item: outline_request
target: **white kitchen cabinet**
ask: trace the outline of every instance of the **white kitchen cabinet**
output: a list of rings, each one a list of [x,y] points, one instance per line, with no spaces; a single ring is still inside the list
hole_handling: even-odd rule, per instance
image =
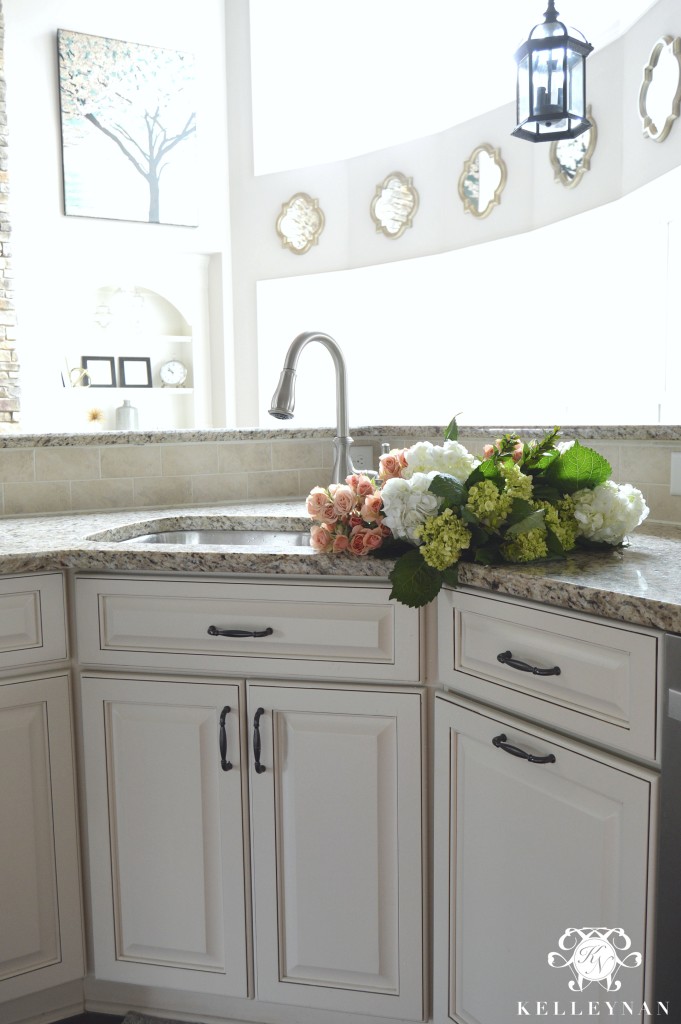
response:
[[[81,680],[90,879],[95,976],[100,979],[239,996],[248,995],[246,862],[243,827],[244,763],[241,750],[240,689],[236,684],[207,685],[196,679],[172,682],[158,679],[84,676]],[[221,734],[226,744],[226,756],[221,751]]]
[[[99,979],[241,997],[248,995],[249,833],[252,856],[256,998],[271,1002],[422,1020],[424,1014],[422,768],[422,694],[413,690],[324,684],[249,683],[248,717],[241,712],[242,684],[87,673],[81,679],[95,975]],[[257,733],[262,745],[258,764],[254,742],[250,754],[251,819],[242,805],[247,762],[242,732],[252,729],[257,711]],[[219,721],[225,709],[227,757],[233,768],[223,771]]]
[[[68,675],[58,674],[0,682],[0,1004],[83,977],[83,945],[77,826]],[[25,595],[31,592],[30,581],[18,585],[18,599],[12,603],[24,621]]]
[[[496,1024],[539,1012],[554,1020],[571,1013],[572,1002],[586,1017],[590,1000],[631,1001],[638,1014],[644,997],[650,929],[648,884],[652,869],[651,846],[655,813],[656,774],[540,727],[453,695],[438,694],[435,700],[434,805],[434,984],[435,1020],[440,1024],[449,1020],[467,1024]],[[643,966],[619,968],[620,991],[604,992],[606,981],[593,982],[581,992],[572,989],[577,977],[569,966],[551,967],[549,953],[561,953],[560,938],[568,928],[586,929],[595,927],[622,928],[631,940],[631,951],[642,954]],[[517,750],[554,761],[534,763],[517,755]],[[516,748],[514,757],[501,744]]]
[[[256,721],[262,754],[251,767],[251,793],[256,995],[259,999],[409,1020],[423,1020],[424,922],[423,912],[422,757],[422,693],[309,685],[297,687],[257,682],[248,685],[249,722]]]

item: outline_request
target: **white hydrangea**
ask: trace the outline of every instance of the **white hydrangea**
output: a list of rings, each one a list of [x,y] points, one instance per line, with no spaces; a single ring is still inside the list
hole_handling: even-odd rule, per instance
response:
[[[433,471],[428,473],[417,472],[408,480],[400,478],[389,479],[384,483],[381,492],[385,516],[383,523],[389,527],[395,538],[407,540],[415,544],[421,544],[416,532],[428,517],[435,515],[439,510],[441,499],[427,490],[437,472]]]
[[[434,445],[429,442],[419,442],[406,450],[405,455],[407,465],[402,471],[403,478],[410,479],[417,473],[446,473],[452,475],[460,484],[464,482],[479,462],[465,447],[456,441],[445,441],[443,445]]]
[[[580,527],[580,534],[590,540],[617,545],[649,515],[649,509],[641,491],[629,484],[618,484],[610,480],[591,489],[579,490],[572,495],[575,505],[575,517]]]

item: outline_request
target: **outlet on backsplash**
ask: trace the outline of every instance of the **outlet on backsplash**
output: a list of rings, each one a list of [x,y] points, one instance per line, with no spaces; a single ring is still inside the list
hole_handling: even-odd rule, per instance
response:
[[[368,470],[375,469],[374,462],[374,454],[372,445],[352,445],[351,452],[351,457],[353,465],[357,470]]]

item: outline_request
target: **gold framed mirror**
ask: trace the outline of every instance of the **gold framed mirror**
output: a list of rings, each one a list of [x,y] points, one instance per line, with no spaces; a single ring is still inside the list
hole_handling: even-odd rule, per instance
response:
[[[370,209],[371,216],[376,226],[376,231],[383,233],[387,238],[397,239],[412,225],[419,206],[419,195],[413,184],[413,180],[400,172],[393,172],[377,185]]]
[[[597,126],[592,114],[592,108],[587,107],[587,117],[592,127],[575,138],[559,140],[551,143],[549,154],[551,164],[554,170],[554,176],[555,180],[568,188],[576,187],[590,168],[590,162],[597,143]]]
[[[482,144],[475,149],[465,164],[458,183],[458,191],[465,211],[478,218],[487,217],[500,202],[507,176],[507,168],[501,156],[501,151],[488,144]]]
[[[282,204],[282,208],[276,223],[276,230],[285,248],[297,255],[302,255],[308,252],[313,246],[317,245],[325,224],[325,217],[317,199],[313,199],[306,193],[295,193],[287,202]]]
[[[652,50],[647,64],[643,70],[643,77],[639,94],[639,112],[642,122],[643,136],[662,143],[671,131],[674,121],[678,118],[681,102],[681,38],[666,35],[657,40]]]

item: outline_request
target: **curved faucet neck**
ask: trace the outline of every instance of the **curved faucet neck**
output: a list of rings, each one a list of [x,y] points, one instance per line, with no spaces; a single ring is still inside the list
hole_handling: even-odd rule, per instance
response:
[[[347,376],[345,363],[343,355],[338,345],[332,337],[322,332],[303,332],[297,336],[291,344],[286,355],[284,363],[284,370],[289,369],[295,371],[300,354],[309,343],[317,341],[325,347],[331,355],[334,363],[336,374],[336,396],[337,436],[342,439],[349,436],[349,423],[347,393]],[[349,473],[355,471],[350,468]]]
[[[284,361],[282,380],[287,372],[291,375],[291,383],[295,377],[298,358],[303,349],[312,341],[318,341],[330,352],[336,369],[336,435],[333,440],[336,451],[331,476],[332,482],[344,483],[346,477],[351,476],[355,471],[350,454],[350,446],[353,440],[350,436],[349,419],[347,409],[347,375],[345,369],[345,360],[340,349],[332,337],[319,331],[305,331],[292,341]]]

